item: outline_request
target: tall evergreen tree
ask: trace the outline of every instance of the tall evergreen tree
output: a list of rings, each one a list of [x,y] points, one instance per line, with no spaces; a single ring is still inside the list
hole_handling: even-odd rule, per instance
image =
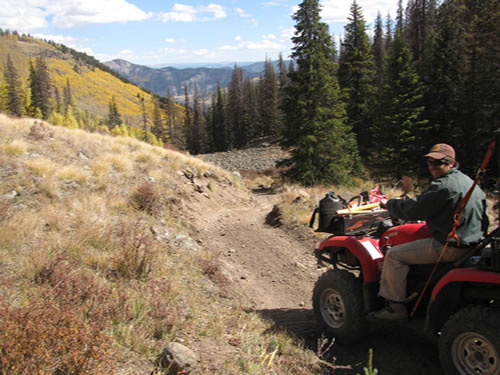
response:
[[[396,22],[395,33],[399,33],[403,36],[404,26],[404,21],[405,23],[404,16],[404,11],[403,7],[402,0],[398,0],[397,14],[396,18]]]
[[[151,131],[155,136],[155,137],[163,142],[166,141],[166,133],[163,119],[161,105],[160,107],[160,102],[158,98],[153,98],[153,107],[152,126]]]
[[[191,141],[191,145],[190,152],[195,155],[204,152],[206,149],[205,141],[206,143],[205,120],[201,104],[198,86],[195,82],[193,98],[193,113],[192,122]]]
[[[419,173],[419,168],[422,164],[421,153],[428,148],[428,139],[429,130],[428,121],[423,118],[423,88],[419,77],[412,64],[411,55],[401,33],[397,31],[387,62],[385,76],[385,83],[380,104],[380,116],[372,134],[375,136],[378,145],[374,160],[385,165],[387,172],[398,178],[402,175],[415,174]]]
[[[229,148],[228,135],[228,131],[226,125],[226,107],[225,100],[219,81],[217,84],[217,89],[215,103],[212,107],[212,111],[213,113],[212,118],[213,142],[215,151],[225,151]]]
[[[280,92],[283,93],[285,88],[288,84],[288,70],[282,55],[280,52],[279,57],[278,63],[279,71],[279,82]]]
[[[61,96],[59,90],[56,85],[56,87],[54,87],[54,112],[60,114],[63,112],[62,109],[62,105]]]
[[[112,98],[109,103],[108,105],[108,109],[107,124],[109,129],[112,130],[116,126],[118,126],[122,124],[121,113],[120,115],[116,101],[115,96],[112,96]]]
[[[404,33],[405,38],[412,54],[413,61],[416,63],[417,70],[421,75],[425,69],[430,67],[425,65],[424,61],[430,58],[431,39],[435,26],[435,17],[437,6],[436,0],[409,0],[406,9],[406,19]]]
[[[286,120],[283,135],[282,146],[290,149],[291,156],[281,164],[291,167],[286,171],[289,176],[308,186],[322,183],[342,183],[350,180],[351,173],[359,171],[359,159],[355,137],[347,124],[344,105],[340,99],[340,91],[336,77],[336,64],[333,59],[335,52],[332,48],[333,44],[326,24],[321,22],[319,0],[303,0],[293,18],[296,22],[292,57],[296,63],[296,69],[288,74],[290,78],[285,106],[286,110]]]
[[[170,86],[167,90],[167,105],[166,112],[167,122],[168,136],[169,142],[179,147],[180,147],[184,144],[183,135],[182,123],[180,121],[180,117],[176,108],[173,98],[172,90]]]
[[[374,35],[372,47],[372,52],[374,57],[376,69],[376,80],[377,88],[380,89],[382,85],[383,81],[384,64],[386,53],[384,37],[383,22],[380,12],[377,16],[374,29]]]
[[[150,125],[146,110],[145,103],[145,98],[141,97],[140,101],[141,99],[142,119],[142,124],[144,135],[143,141],[150,143],[151,142],[150,135]]]
[[[393,25],[393,21],[390,15],[389,13],[386,18],[386,24],[385,22],[386,28],[384,40],[385,42],[385,50],[387,53],[390,49],[392,44],[394,34]]]
[[[40,56],[36,58],[34,66],[30,61],[30,73],[29,77],[31,93],[31,102],[32,110],[31,108],[32,115],[40,114],[43,119],[48,119],[49,116],[52,110],[51,105],[52,89],[52,85],[48,67],[44,59]]]
[[[15,115],[20,117],[24,115],[23,102],[20,83],[19,76],[9,54],[7,58],[7,63],[4,69],[4,77],[7,84],[7,108],[8,112]]]
[[[345,34],[343,43],[344,49],[340,61],[338,75],[339,83],[347,97],[347,107],[348,121],[357,137],[358,144],[362,154],[367,154],[371,139],[369,132],[373,124],[373,109],[375,105],[376,94],[376,88],[375,84],[376,72],[375,64],[368,36],[366,32],[366,27],[361,8],[354,0],[351,6],[351,12],[348,23],[345,27]]]
[[[230,145],[239,148],[247,144],[247,134],[242,119],[242,114],[244,113],[243,82],[243,73],[241,67],[235,64],[232,74],[231,83],[229,87],[229,98],[227,110],[227,117],[231,132]]]
[[[74,107],[75,104],[74,103],[72,94],[71,89],[70,82],[69,84],[69,79],[66,79],[66,84],[64,88],[63,95],[64,108],[64,112],[67,112],[69,106]]]
[[[183,125],[184,133],[185,146],[187,150],[192,150],[193,146],[193,141],[192,132],[193,120],[192,111],[189,107],[190,103],[189,93],[187,83],[184,86],[184,127]]]
[[[274,67],[270,59],[266,58],[264,75],[262,81],[261,79],[262,91],[260,92],[262,105],[260,112],[263,130],[263,134],[260,135],[267,135],[266,136],[279,134],[281,130],[282,114],[280,108],[279,85],[278,77],[275,72]]]

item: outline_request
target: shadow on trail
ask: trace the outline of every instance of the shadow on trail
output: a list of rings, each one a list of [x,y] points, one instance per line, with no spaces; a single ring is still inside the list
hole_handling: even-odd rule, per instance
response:
[[[355,344],[345,345],[334,343],[330,350],[323,354],[322,359],[338,366],[351,366],[351,369],[338,369],[329,374],[342,375],[350,375],[363,374],[363,367],[367,365],[369,348],[373,349],[373,364],[380,375],[439,375],[443,373],[439,363],[436,343],[428,338],[421,337],[403,327],[395,326],[371,333],[363,340]],[[317,353],[326,349],[328,345],[325,341],[321,329],[315,320],[313,310],[302,308],[300,309],[270,309],[257,311],[264,317],[273,323],[273,330],[284,330],[301,341],[307,349]],[[323,344],[323,348],[317,348]]]
[[[256,195],[274,195],[273,189],[270,187],[260,186],[260,187],[252,189],[252,193]]]

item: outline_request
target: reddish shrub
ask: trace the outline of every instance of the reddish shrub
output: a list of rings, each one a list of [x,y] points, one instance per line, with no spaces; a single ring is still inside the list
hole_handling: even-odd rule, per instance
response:
[[[160,214],[162,207],[162,198],[156,187],[151,183],[147,182],[139,186],[135,192],[132,195],[131,199],[133,206],[140,210],[146,211],[148,213],[152,215]]]

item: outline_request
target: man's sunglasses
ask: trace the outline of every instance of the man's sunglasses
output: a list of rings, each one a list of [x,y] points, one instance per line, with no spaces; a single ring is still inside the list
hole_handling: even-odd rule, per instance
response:
[[[428,159],[426,161],[428,166],[434,166],[438,167],[442,165],[448,165],[448,164],[445,160],[441,159],[432,160]]]

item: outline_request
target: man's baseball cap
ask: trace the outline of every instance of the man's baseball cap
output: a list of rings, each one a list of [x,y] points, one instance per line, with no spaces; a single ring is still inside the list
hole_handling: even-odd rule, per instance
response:
[[[440,160],[446,157],[448,157],[455,161],[455,151],[453,147],[447,144],[442,143],[434,145],[430,150],[429,153],[425,155],[425,157],[429,157]]]

